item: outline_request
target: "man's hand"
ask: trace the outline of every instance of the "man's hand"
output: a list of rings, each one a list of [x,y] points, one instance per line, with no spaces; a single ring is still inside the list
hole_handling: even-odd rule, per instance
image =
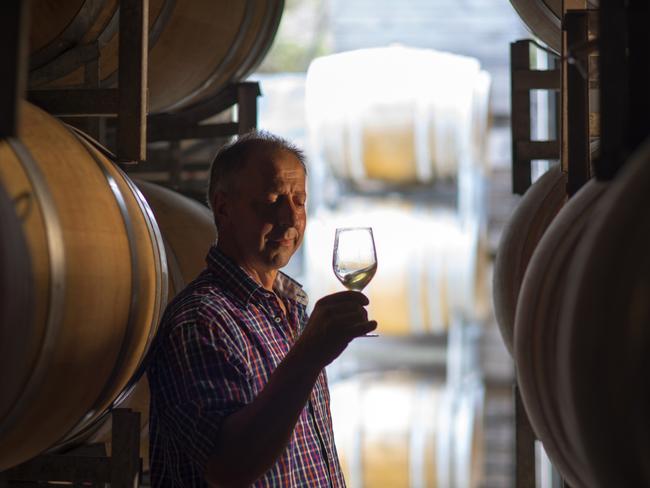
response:
[[[307,357],[311,358],[321,369],[338,357],[347,346],[351,340],[374,330],[378,326],[376,321],[368,321],[367,311],[364,307],[369,303],[367,297],[358,291],[345,291],[326,296],[318,301],[304,330],[295,346],[308,351]]]

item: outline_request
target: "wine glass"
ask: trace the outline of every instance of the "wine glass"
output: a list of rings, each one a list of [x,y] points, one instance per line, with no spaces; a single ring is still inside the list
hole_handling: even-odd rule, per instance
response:
[[[377,260],[372,228],[368,227],[351,227],[347,228],[336,228],[333,256],[333,269],[334,273],[341,283],[349,290],[362,291],[375,275],[377,267]],[[376,337],[378,334],[367,334],[366,337]]]

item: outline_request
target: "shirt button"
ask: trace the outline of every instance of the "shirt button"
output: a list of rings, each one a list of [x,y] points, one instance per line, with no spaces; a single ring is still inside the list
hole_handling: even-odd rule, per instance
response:
[[[282,319],[281,318],[276,316],[274,319],[274,320],[276,323],[280,323]]]

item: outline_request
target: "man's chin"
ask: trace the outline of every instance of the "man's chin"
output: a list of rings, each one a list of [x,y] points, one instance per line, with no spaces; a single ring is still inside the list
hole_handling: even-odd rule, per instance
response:
[[[280,269],[288,264],[295,251],[295,247],[282,246],[274,249],[271,249],[267,256],[268,263],[275,269]]]

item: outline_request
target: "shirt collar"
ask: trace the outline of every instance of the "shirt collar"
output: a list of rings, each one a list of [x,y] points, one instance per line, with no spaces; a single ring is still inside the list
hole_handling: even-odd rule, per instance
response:
[[[207,256],[206,261],[209,269],[217,274],[224,285],[239,299],[246,305],[249,303],[253,295],[257,292],[265,292],[265,289],[259,284],[242,268],[233,260],[222,252],[215,246],[212,246]],[[273,286],[274,290],[278,295],[295,301],[304,306],[307,306],[308,298],[301,285],[283,272],[279,271]]]

